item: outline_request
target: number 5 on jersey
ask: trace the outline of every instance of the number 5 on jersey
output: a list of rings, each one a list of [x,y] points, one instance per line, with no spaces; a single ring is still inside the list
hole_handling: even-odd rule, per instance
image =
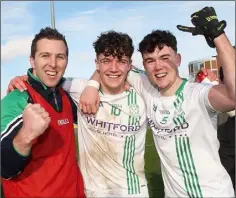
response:
[[[166,123],[168,120],[168,116],[164,116],[160,123],[162,124],[166,124]]]

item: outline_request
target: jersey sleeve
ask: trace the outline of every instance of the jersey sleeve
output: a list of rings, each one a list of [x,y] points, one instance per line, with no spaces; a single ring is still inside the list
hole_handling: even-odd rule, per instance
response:
[[[17,152],[13,145],[13,140],[21,128],[23,123],[22,113],[26,106],[27,105],[28,95],[26,92],[19,92],[18,90],[14,90],[1,100],[1,176],[6,179],[8,179],[15,176],[21,172],[29,159],[30,155],[24,156]]]
[[[62,86],[63,89],[68,92],[76,104],[78,104],[79,100],[80,97],[83,91],[87,84],[88,80],[77,78],[66,78],[66,80]]]
[[[210,89],[215,85],[209,84],[194,83],[194,86],[192,98],[194,101],[195,99],[197,103],[204,113],[205,112],[211,118],[212,122],[216,123],[218,113],[211,105],[208,96]]]
[[[214,85],[210,84],[199,84],[199,99],[201,104],[205,104],[204,105],[208,111],[215,112],[217,111],[211,106],[208,95],[210,90]]]
[[[153,86],[150,82],[147,76],[145,71],[139,69],[133,66],[132,70],[128,73],[127,81],[142,97],[146,96],[146,93],[153,88]]]
[[[211,106],[208,95],[210,90],[214,85],[210,84],[195,83],[198,84],[198,90],[197,88],[198,94],[198,96],[196,97],[198,101],[200,106],[198,107],[200,108],[208,115],[211,120],[211,121],[215,128],[216,126],[217,128],[217,117],[219,113],[218,111],[217,111]]]

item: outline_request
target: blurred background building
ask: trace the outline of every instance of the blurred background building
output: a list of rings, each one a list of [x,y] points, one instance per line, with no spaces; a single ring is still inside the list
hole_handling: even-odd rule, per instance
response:
[[[202,59],[196,60],[189,62],[188,66],[189,74],[189,81],[194,81],[196,76],[198,72],[201,68],[210,69],[216,76],[218,81],[219,76],[219,72],[218,72],[220,65],[218,63],[216,55],[211,57],[206,59]]]
[[[205,59],[200,59],[189,62],[188,66],[189,74],[189,81],[191,81],[191,82],[195,81],[195,78],[198,72],[201,68],[210,69],[216,76],[218,82],[219,76],[219,69],[221,66],[217,56],[213,56]],[[233,45],[234,49],[235,49],[235,44],[234,47]]]
[[[216,76],[216,80],[219,81],[219,69],[221,66],[219,59],[218,61],[218,56],[213,56],[208,58],[202,59],[200,59],[189,62],[188,66],[189,74],[189,80],[190,82],[194,82],[197,74],[201,68],[203,68],[211,70]],[[218,125],[225,123],[228,118],[228,115],[225,113],[220,113],[217,119],[217,120]],[[234,47],[233,45],[234,49],[235,49],[235,44]]]

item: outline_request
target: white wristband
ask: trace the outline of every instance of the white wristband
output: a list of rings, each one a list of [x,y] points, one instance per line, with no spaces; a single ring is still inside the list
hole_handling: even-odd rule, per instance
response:
[[[88,81],[86,86],[91,86],[97,89],[98,91],[100,86],[100,85],[97,81],[93,80],[90,80]]]

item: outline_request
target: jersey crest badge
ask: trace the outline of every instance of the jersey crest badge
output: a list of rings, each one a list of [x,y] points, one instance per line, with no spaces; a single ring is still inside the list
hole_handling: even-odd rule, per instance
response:
[[[139,111],[139,106],[136,104],[130,104],[129,107],[129,115],[133,117],[139,117],[140,116]]]

